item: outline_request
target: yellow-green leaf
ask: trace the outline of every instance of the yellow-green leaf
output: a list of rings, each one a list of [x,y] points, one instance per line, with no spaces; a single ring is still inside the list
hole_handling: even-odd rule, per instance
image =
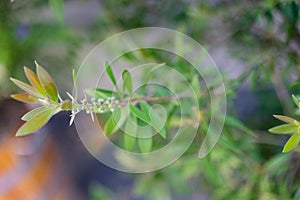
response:
[[[283,149],[284,154],[285,153],[290,151],[296,147],[300,140],[300,133],[298,132],[296,133],[290,137],[288,141],[286,143]]]
[[[62,105],[62,107],[61,105],[62,110],[72,110],[73,105],[71,101],[69,100],[65,100]]]
[[[56,110],[55,106],[50,108],[36,115],[31,119],[21,126],[18,130],[16,134],[16,136],[22,136],[27,135],[36,131],[45,125],[50,119],[55,112]]]
[[[14,94],[10,96],[13,98],[13,99],[27,103],[31,103],[38,102],[38,98],[29,94],[26,94],[20,93],[18,94]]]
[[[39,96],[39,94],[36,90],[36,89],[29,85],[23,82],[13,78],[10,78],[11,81],[17,86],[21,89],[28,93],[29,94],[33,95],[34,96]]]
[[[24,121],[28,121],[30,120],[38,114],[48,109],[49,109],[49,108],[42,106],[44,107],[40,107],[33,110],[25,114],[21,119]]]
[[[27,78],[31,84],[42,96],[46,97],[46,92],[42,86],[40,82],[40,81],[35,73],[30,69],[26,67],[24,67],[24,71]]]
[[[37,74],[39,79],[41,83],[41,84],[47,93],[49,97],[50,98],[55,101],[59,100],[58,99],[58,94],[56,86],[54,80],[52,78],[45,69],[36,63],[37,70]]]
[[[286,124],[282,125],[276,126],[270,129],[269,128],[269,132],[279,134],[288,134],[292,133],[297,132],[298,128],[296,125],[292,124]]]
[[[293,122],[298,120],[293,119],[293,118],[281,115],[273,115],[274,117],[284,122],[292,124],[295,123]]]

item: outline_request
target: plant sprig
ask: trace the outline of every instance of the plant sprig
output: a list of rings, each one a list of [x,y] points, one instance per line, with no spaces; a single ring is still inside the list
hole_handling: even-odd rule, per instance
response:
[[[167,135],[165,126],[159,112],[152,108],[150,104],[152,102],[171,101],[175,99],[173,96],[152,97],[133,95],[132,76],[128,70],[122,71],[122,79],[123,81],[122,90],[119,89],[111,66],[105,61],[106,72],[116,89],[116,91],[108,90],[100,88],[88,88],[84,90],[84,97],[81,101],[77,99],[78,92],[77,89],[77,79],[75,71],[73,71],[74,96],[67,92],[66,93],[70,99],[62,100],[60,96],[53,78],[49,74],[42,66],[35,62],[36,66],[36,73],[24,66],[24,71],[29,83],[28,84],[13,78],[10,80],[25,92],[23,93],[12,94],[11,96],[13,99],[27,103],[39,103],[41,106],[28,112],[21,119],[26,122],[17,130],[16,136],[24,136],[32,133],[43,127],[54,115],[62,111],[71,111],[70,125],[72,124],[76,116],[79,112],[84,111],[91,116],[94,121],[94,114],[100,114],[109,112],[112,113],[110,117],[106,122],[104,128],[104,134],[110,135],[118,131],[121,126],[125,123],[124,134],[124,145],[127,150],[130,150],[136,141],[142,153],[147,152],[151,150],[152,144],[152,132],[158,133],[162,138],[166,138]],[[132,135],[138,136],[139,128],[130,126],[137,126],[137,124],[143,124],[143,131],[149,132],[149,138],[140,138],[132,137]],[[132,123],[133,119],[137,123]],[[126,132],[130,132],[129,136]]]
[[[281,125],[273,127],[274,128],[269,129],[269,132],[276,134],[287,134],[291,135],[291,136],[287,142],[285,144],[282,151],[285,153],[295,149],[300,141],[300,122],[297,120],[293,118],[287,116],[281,115],[272,115],[276,118],[286,123],[286,124]],[[299,101],[295,95],[292,95],[293,102],[294,102],[299,110],[300,110],[300,105]]]

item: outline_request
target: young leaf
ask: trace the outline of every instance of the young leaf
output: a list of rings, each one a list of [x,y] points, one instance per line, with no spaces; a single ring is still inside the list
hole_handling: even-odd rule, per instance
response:
[[[284,154],[285,153],[290,151],[296,147],[300,140],[300,133],[298,132],[296,133],[290,137],[288,141],[286,143],[283,149]]]
[[[49,0],[49,5],[52,10],[53,13],[56,20],[61,24],[63,24],[64,20],[63,8],[64,4],[63,0]]]
[[[24,67],[24,71],[27,78],[33,87],[44,97],[48,96],[47,95],[46,92],[42,86],[40,82],[40,81],[35,73],[30,69],[26,67]]]
[[[71,101],[69,100],[65,100],[62,105],[61,108],[63,110],[68,110],[66,111],[71,110],[72,110],[73,105]]]
[[[131,95],[132,92],[132,78],[130,72],[128,70],[124,70],[122,73],[123,85],[123,91],[124,93],[126,88]]]
[[[33,110],[25,114],[21,119],[24,121],[28,121],[30,120],[38,114],[44,111],[49,109],[49,108],[42,106],[44,107],[40,107]]]
[[[298,121],[294,119],[286,116],[280,115],[273,115],[274,117],[282,121],[287,123],[294,124],[294,121]]]
[[[109,77],[116,88],[119,93],[119,88],[118,88],[116,80],[112,70],[111,67],[108,62],[105,62],[105,66],[106,72]]]
[[[13,98],[13,99],[27,103],[30,103],[39,102],[38,98],[29,94],[26,94],[20,93],[18,94],[14,94],[10,96]]]
[[[55,113],[56,109],[55,107],[52,107],[36,115],[31,119],[21,126],[18,130],[16,134],[16,136],[23,136],[34,132],[44,126],[50,119],[54,113]]]
[[[136,136],[137,132],[137,118],[133,116],[132,117],[128,117],[128,118],[125,125],[124,134],[124,148],[129,151],[132,150],[133,147],[135,143],[136,139],[137,138],[133,136]]]
[[[147,123],[150,123],[151,121],[150,117],[148,116],[148,112],[141,111],[141,110],[137,108],[134,104],[130,103],[129,105],[130,113],[131,113],[138,118]]]
[[[101,88],[98,88],[94,89],[87,89],[85,90],[86,94],[87,94],[91,97],[100,98],[105,98],[109,97],[116,96],[116,93],[110,90],[100,89]]]
[[[277,134],[287,134],[296,132],[298,129],[298,127],[296,125],[292,124],[286,124],[282,125],[276,126],[270,129],[269,128],[269,132]]]
[[[78,91],[77,76],[75,70],[73,68],[72,74],[73,78],[73,82],[75,93],[75,98],[76,100],[78,95]]]
[[[29,94],[34,95],[32,96],[37,96],[41,95],[36,91],[36,89],[29,85],[23,82],[13,78],[10,78],[11,81],[17,86],[21,89],[28,93]]]
[[[153,139],[152,137],[147,137],[149,138],[138,138],[137,140],[138,146],[141,152],[143,153],[147,153],[151,151],[152,147]],[[152,131],[150,126],[147,127],[149,128],[145,127],[143,129],[143,135],[148,134],[146,135],[150,135],[152,134],[151,131]],[[150,133],[145,133],[145,132],[149,132]]]
[[[50,98],[55,101],[59,100],[58,99],[58,94],[56,86],[54,80],[52,78],[45,69],[36,63],[36,69],[38,77],[44,89],[47,93],[49,97]]]

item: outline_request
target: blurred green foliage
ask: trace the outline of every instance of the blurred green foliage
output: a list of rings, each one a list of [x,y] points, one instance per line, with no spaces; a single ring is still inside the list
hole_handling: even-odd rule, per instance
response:
[[[201,140],[205,134],[209,122],[208,117],[210,113],[209,109],[201,111],[205,117],[198,131],[198,136],[187,152],[171,166],[153,173],[135,175],[134,194],[149,199],[171,199],[178,195],[183,196],[188,199],[195,195],[201,195],[209,199],[242,199],[249,200],[256,199],[267,200],[280,199],[287,200],[300,198],[300,179],[299,175],[300,159],[298,150],[285,154],[280,154],[283,144],[289,138],[270,135],[266,130],[274,125],[274,121],[269,121],[273,114],[279,114],[283,109],[284,114],[293,116],[297,119],[300,113],[292,104],[290,98],[291,93],[299,93],[300,81],[299,71],[300,55],[299,11],[300,5],[298,1],[281,1],[277,0],[247,1],[224,0],[191,2],[185,1],[137,1],[118,0],[99,1],[104,10],[99,15],[97,22],[90,27],[86,37],[96,41],[99,39],[99,32],[109,33],[132,28],[147,26],[162,26],[182,31],[204,45],[208,50],[220,46],[227,46],[231,56],[247,64],[240,76],[234,79],[224,74],[224,79],[227,89],[227,96],[229,100],[229,112],[222,135],[217,145],[211,153],[205,159],[199,159],[196,155]],[[79,35],[67,24],[62,22],[61,6],[58,1],[51,1],[52,8],[58,21],[33,21],[25,22],[15,13],[39,9],[48,6],[49,1],[35,1],[27,6],[14,6],[8,1],[0,1],[0,90],[2,95],[6,96],[12,88],[6,81],[9,76],[23,78],[20,74],[23,65],[31,63],[33,59],[40,58],[49,65],[72,66],[76,57],[77,50],[83,41]],[[158,63],[166,62],[168,66],[173,66],[192,81],[193,77],[191,68],[186,68],[186,63],[182,60],[172,59],[163,53],[149,50],[140,52],[144,61],[154,60]],[[240,119],[237,113],[239,109],[234,100],[240,99],[242,107],[251,107],[251,101],[238,97],[240,86],[246,83],[260,103],[256,110],[248,113],[246,118]],[[93,199],[117,199],[118,196],[98,185],[91,185],[91,195]],[[210,99],[205,90],[201,89],[202,94],[199,100],[200,104],[209,105]],[[64,54],[52,54],[47,50],[59,46],[65,49]],[[129,54],[123,56],[133,63],[142,57]]]

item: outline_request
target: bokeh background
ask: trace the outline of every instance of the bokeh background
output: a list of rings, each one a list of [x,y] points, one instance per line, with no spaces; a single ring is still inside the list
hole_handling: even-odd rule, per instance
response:
[[[145,0],[22,0],[0,0],[0,200],[83,199],[101,200],[110,199],[193,199],[198,200],[217,199],[234,199],[287,200],[300,198],[300,179],[299,175],[300,155],[298,150],[286,154],[280,153],[287,137],[268,133],[269,128],[280,123],[272,118],[273,114],[285,114],[299,118],[299,112],[292,103],[291,94],[299,94],[300,32],[299,13],[300,3],[296,1],[262,0],[258,1],[216,0],[189,0],[167,1]],[[186,34],[204,46],[221,70],[227,91],[228,105],[228,114],[222,135],[214,150],[205,159],[198,159],[192,152],[198,148],[197,139],[188,151],[172,165],[156,172],[141,174],[126,174],[109,168],[101,164],[88,153],[80,142],[74,126],[68,127],[69,116],[67,112],[58,114],[42,129],[35,134],[27,137],[15,138],[14,134],[22,123],[21,116],[32,107],[10,99],[9,95],[19,90],[8,80],[10,76],[24,81],[23,65],[34,69],[34,59],[45,67],[54,78],[60,91],[72,91],[72,69],[77,69],[86,55],[95,45],[114,34],[131,28],[154,26],[170,28]],[[168,59],[163,55],[154,52],[143,52],[143,59],[162,60]],[[182,73],[189,73],[179,61],[170,61],[172,65],[178,65]],[[134,54],[126,57],[129,62],[142,57]],[[203,104],[209,103],[207,98],[203,98]]]

